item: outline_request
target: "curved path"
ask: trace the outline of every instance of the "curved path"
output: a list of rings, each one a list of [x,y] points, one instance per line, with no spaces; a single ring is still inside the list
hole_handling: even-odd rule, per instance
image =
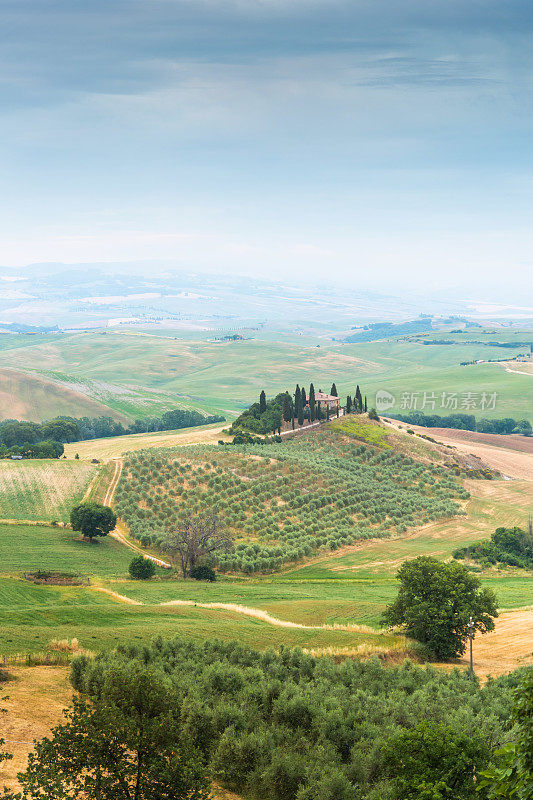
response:
[[[145,558],[150,560],[160,567],[167,569],[173,569],[173,565],[148,553],[138,546],[127,539],[121,527],[120,521],[117,521],[117,527],[109,534],[115,539],[133,551],[141,555]],[[114,472],[104,498],[103,505],[112,506],[116,489],[122,472],[123,464],[122,459],[115,459],[115,465]]]

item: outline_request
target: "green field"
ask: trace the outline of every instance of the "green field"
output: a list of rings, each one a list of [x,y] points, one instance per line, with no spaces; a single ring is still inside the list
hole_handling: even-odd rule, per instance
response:
[[[90,542],[81,539],[79,534],[69,529],[40,525],[10,524],[0,524],[0,574],[5,575],[20,574],[26,571],[42,570],[64,570],[95,576],[109,577],[126,575],[132,553],[110,536]]]
[[[447,560],[455,548],[489,536],[498,525],[525,525],[531,509],[531,485],[528,481],[460,480],[449,474],[444,460],[436,469],[426,463],[438,450],[434,445],[386,428],[386,440],[369,422],[347,418],[294,441],[272,446],[216,447],[204,445],[166,450],[155,448],[128,456],[116,508],[129,520],[132,508],[143,509],[143,522],[153,532],[182,508],[219,510],[235,534],[239,545],[270,548],[282,545],[296,552],[264,574],[221,576],[214,585],[172,578],[163,570],[148,584],[127,578],[132,552],[110,536],[90,545],[69,529],[50,525],[0,524],[0,622],[3,632],[0,653],[36,652],[45,649],[51,640],[77,637],[82,647],[92,650],[179,633],[201,641],[209,636],[236,640],[260,648],[298,645],[316,651],[362,652],[406,647],[403,638],[379,632],[382,612],[397,592],[395,574],[402,560],[424,554]],[[31,475],[32,493],[19,492],[19,508],[38,517],[56,482],[62,490],[61,503],[70,504],[93,474],[78,461],[0,463],[10,476]],[[533,576],[517,569],[491,569],[479,574],[483,583],[495,589],[502,609],[533,606]],[[37,586],[22,579],[22,573],[39,569],[71,571],[91,578],[88,588]],[[466,514],[455,517],[438,513],[441,503],[454,503],[457,497]],[[280,621],[306,626],[342,626],[299,628],[283,627],[256,615],[264,612]],[[364,528],[374,536],[350,541],[347,528],[360,531]],[[311,531],[317,547],[298,552]],[[205,608],[200,604],[227,603],[233,608]],[[327,541],[335,532],[341,537],[332,550]],[[380,442],[378,449],[361,443],[361,438]],[[110,464],[103,478],[109,482],[114,468]],[[185,600],[199,605],[163,605]],[[426,462],[411,461],[409,453]]]
[[[472,392],[498,395],[495,409],[473,411],[483,416],[520,418],[530,415],[533,402],[533,376],[507,372],[500,363],[459,366],[462,361],[510,358],[524,351],[524,347],[505,349],[487,344],[467,344],[464,340],[529,340],[532,334],[525,331],[486,333],[477,331],[464,334],[432,333],[431,338],[455,339],[455,345],[426,345],[406,339],[345,345],[325,337],[274,335],[257,332],[257,338],[236,342],[212,342],[212,332],[180,332],[180,339],[172,331],[149,334],[124,330],[120,332],[95,332],[67,333],[34,337],[20,336],[0,337],[0,368],[7,368],[24,382],[28,380],[27,373],[47,382],[42,392],[33,390],[32,418],[47,418],[55,414],[73,413],[73,393],[79,398],[80,416],[88,410],[81,405],[85,401],[97,404],[95,417],[106,408],[111,412],[132,417],[146,417],[179,405],[227,414],[236,414],[255,400],[263,386],[272,394],[311,382],[327,391],[334,380],[342,397],[353,393],[358,382],[372,406],[376,390],[382,388],[392,391],[397,401],[391,412],[400,411],[402,393],[420,392],[418,409],[424,393],[458,392],[459,412],[463,393]],[[0,416],[9,417],[17,416],[7,402],[0,409]],[[65,398],[54,395],[53,403],[48,402],[50,381]],[[434,411],[439,414],[439,400]]]
[[[83,462],[44,459],[18,461],[0,460],[0,519],[40,520],[51,521],[67,521],[72,506],[81,501],[90,482],[96,474],[96,467]]]
[[[526,524],[529,497],[527,482],[468,481],[471,491],[479,487],[479,495],[468,500],[468,516],[457,521],[436,521],[417,530],[414,536],[367,541],[348,553],[329,553],[288,571],[250,578],[224,577],[212,584],[170,579],[165,571],[148,583],[129,580],[126,572],[132,553],[109,537],[92,546],[80,540],[72,531],[41,526],[0,525],[0,556],[3,567],[0,582],[0,617],[3,633],[1,653],[32,652],[44,650],[52,639],[78,638],[82,647],[96,650],[135,640],[143,641],[157,634],[168,636],[178,633],[200,640],[210,637],[237,639],[256,648],[296,645],[312,649],[337,648],[355,652],[361,646],[380,649],[402,645],[401,637],[378,634],[381,614],[396,592],[395,572],[402,560],[426,553],[445,559],[457,545],[489,535],[497,524]],[[509,609],[533,605],[533,576],[517,569],[491,570],[479,574],[483,583],[495,589],[500,608]],[[21,572],[37,568],[75,571],[92,577],[89,588],[37,586],[20,579]],[[228,609],[160,605],[174,601],[191,601],[198,604],[225,603],[263,611],[278,619],[308,626],[370,626],[376,633],[363,630],[286,628]],[[98,586],[117,594],[119,598],[99,592]],[[119,597],[131,599],[142,605],[127,605]]]

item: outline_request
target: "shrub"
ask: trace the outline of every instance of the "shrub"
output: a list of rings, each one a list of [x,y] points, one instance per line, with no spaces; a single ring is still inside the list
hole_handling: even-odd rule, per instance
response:
[[[214,582],[216,579],[216,574],[214,570],[210,567],[206,565],[198,565],[191,569],[190,573],[190,577],[196,580],[201,581],[205,581]]]
[[[141,555],[140,555],[132,559],[129,566],[129,573],[132,578],[144,580],[149,579],[154,576],[156,569],[154,562],[152,560],[148,559]]]

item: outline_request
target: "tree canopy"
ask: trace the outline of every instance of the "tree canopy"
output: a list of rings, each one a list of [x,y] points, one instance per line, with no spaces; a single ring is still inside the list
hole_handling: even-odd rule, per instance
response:
[[[66,722],[53,729],[51,737],[46,737],[35,745],[35,752],[30,754],[27,770],[19,776],[24,798],[38,800],[65,800],[69,797],[90,800],[208,800],[211,796],[199,754],[182,732],[179,719],[179,704],[168,679],[161,670],[147,669],[140,663],[131,663],[128,668],[115,662],[112,667],[102,671],[96,692],[74,699],[72,707],[66,712]]]
[[[476,785],[476,771],[487,766],[490,755],[489,747],[479,735],[468,735],[452,727],[429,721],[422,721],[411,729],[405,729],[390,738],[383,749],[384,769],[392,779],[394,790],[394,797],[403,800],[472,800],[480,796]]]
[[[494,629],[493,619],[498,615],[495,596],[493,591],[480,585],[479,579],[472,575],[465,566],[457,562],[443,563],[432,557],[421,556],[415,559],[404,562],[398,571],[397,576],[400,582],[400,587],[396,600],[385,610],[384,621],[389,624],[402,626],[407,635],[425,645],[430,655],[439,660],[454,658],[464,653],[468,636],[468,622],[472,615],[475,630],[483,634]]]
[[[117,516],[110,507],[99,504],[95,502],[86,502],[76,506],[71,510],[70,521],[73,530],[81,532],[84,537],[91,539],[105,536],[111,532],[116,526]]]
[[[226,531],[218,517],[208,514],[204,516],[190,515],[182,520],[178,527],[169,533],[161,544],[163,548],[179,558],[182,574],[185,579],[201,559],[213,553],[220,552],[230,552],[233,548],[233,541]]]
[[[129,573],[132,578],[136,579],[145,580],[149,579],[155,575],[156,569],[154,562],[150,559],[146,558],[141,553],[141,555],[134,557],[130,563],[129,568]]]

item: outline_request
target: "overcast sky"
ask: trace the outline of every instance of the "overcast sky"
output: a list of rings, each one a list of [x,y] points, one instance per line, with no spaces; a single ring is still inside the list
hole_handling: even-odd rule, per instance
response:
[[[1,180],[0,263],[19,266],[30,262],[160,259],[177,267],[280,276],[307,274],[369,285],[488,286],[516,283],[522,300],[533,261],[531,213],[533,181],[533,2],[527,0],[202,0],[0,0],[0,176]]]

